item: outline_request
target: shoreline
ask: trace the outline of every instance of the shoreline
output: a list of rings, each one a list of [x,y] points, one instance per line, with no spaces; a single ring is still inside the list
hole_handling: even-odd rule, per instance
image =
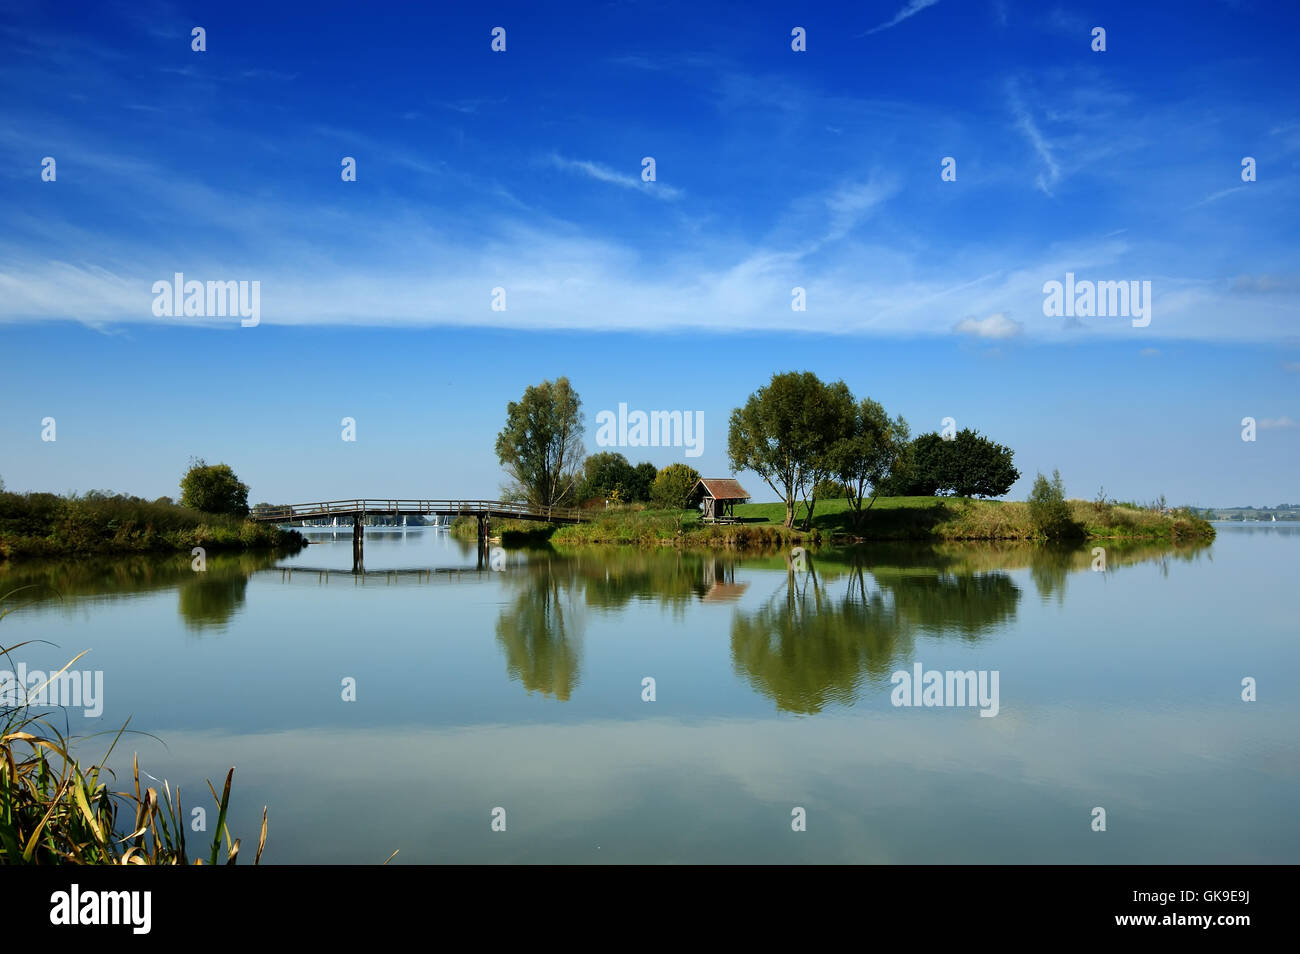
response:
[[[958,542],[1047,542],[1047,538],[1034,530],[1025,502],[931,497],[927,498],[880,498],[856,528],[844,501],[817,502],[811,528],[802,529],[802,508],[796,512],[796,527],[785,528],[783,504],[747,504],[736,507],[737,522],[728,524],[701,524],[693,511],[678,513],[629,508],[601,511],[582,524],[555,526],[506,521],[494,535],[504,547],[549,544],[564,546],[626,546],[644,548],[726,550],[768,549],[788,545],[849,546],[891,542],[939,543]],[[1176,544],[1213,541],[1217,533],[1211,524],[1187,510],[1160,511],[1124,505],[1070,500],[1069,504],[1077,532],[1065,541],[1080,544],[1158,542]],[[475,526],[468,521],[453,525],[451,533],[461,539],[474,539]]]
[[[309,543],[301,533],[239,517],[204,513],[165,501],[148,501],[131,496],[96,493],[68,497],[48,493],[0,493],[0,562],[81,555],[124,556],[146,554],[190,554],[198,546],[208,553],[269,552],[297,553]]]

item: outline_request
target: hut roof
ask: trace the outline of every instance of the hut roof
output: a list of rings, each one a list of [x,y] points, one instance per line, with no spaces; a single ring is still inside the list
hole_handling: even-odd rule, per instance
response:
[[[749,586],[749,582],[735,583],[718,582],[713,584],[709,590],[702,597],[703,602],[724,602],[738,600],[745,592]]]
[[[718,500],[736,500],[749,499],[750,495],[735,479],[701,478],[694,489],[698,491],[702,484],[705,494]]]

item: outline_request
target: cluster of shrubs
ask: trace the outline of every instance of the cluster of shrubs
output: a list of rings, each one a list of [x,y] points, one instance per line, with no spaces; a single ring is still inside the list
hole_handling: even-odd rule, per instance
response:
[[[603,507],[606,500],[613,504],[648,504],[656,509],[679,510],[689,508],[690,493],[701,476],[695,469],[681,463],[674,463],[660,470],[648,461],[633,466],[622,453],[602,452],[587,457],[575,494],[581,505],[590,508]]]
[[[259,547],[297,549],[306,543],[300,534],[236,517],[204,513],[177,504],[165,497],[152,501],[129,495],[93,491],[78,495],[0,493],[0,556],[49,556],[77,552],[143,552],[190,549],[196,545],[215,550]]]

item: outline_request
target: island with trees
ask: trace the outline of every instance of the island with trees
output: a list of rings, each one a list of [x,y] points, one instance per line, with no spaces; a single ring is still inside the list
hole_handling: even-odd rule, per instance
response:
[[[682,462],[658,470],[649,462],[632,463],[623,454],[606,450],[584,458],[582,402],[566,377],[528,387],[520,401],[510,403],[495,451],[508,480],[502,497],[544,507],[580,507],[590,514],[582,523],[553,527],[508,523],[498,529],[504,542],[546,539],[553,543],[736,547],[902,540],[1086,540],[1131,539],[1185,542],[1213,539],[1214,528],[1192,509],[1109,500],[1102,494],[1090,501],[1067,499],[1061,474],[1037,474],[1028,501],[1001,500],[1020,477],[1012,449],[971,428],[913,435],[903,415],[890,415],[878,400],[854,396],[844,381],[824,382],[810,371],[776,373],[730,413],[727,454],[732,474],[754,473],[778,500],[773,503],[738,503],[727,523],[709,523],[700,517],[698,483],[702,475]],[[453,528],[464,536],[471,531],[466,521]]]

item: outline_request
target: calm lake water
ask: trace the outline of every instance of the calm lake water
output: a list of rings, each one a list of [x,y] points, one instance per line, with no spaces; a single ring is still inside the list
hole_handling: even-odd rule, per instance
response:
[[[121,768],[137,750],[144,770],[182,786],[186,806],[212,802],[202,782],[236,766],[230,829],[250,849],[269,805],[268,863],[379,863],[400,848],[394,862],[1300,862],[1300,691],[1295,569],[1300,563],[1300,525],[1222,525],[1212,546],[1186,550],[1108,548],[1103,573],[1087,548],[1068,554],[1017,546],[892,546],[814,554],[734,557],[620,550],[507,553],[503,569],[479,568],[474,547],[430,531],[367,534],[365,577],[351,575],[351,535],[315,535],[318,544],[287,560],[209,557],[207,573],[192,572],[189,558],[97,560],[0,568],[0,592],[36,580],[61,592],[0,621],[0,646],[38,638],[52,643],[18,650],[28,668],[55,668],[89,648],[76,667],[104,672],[104,713],[92,720],[73,710],[66,722],[78,734],[112,731],[128,719],[142,734],[124,738]],[[972,706],[893,706],[891,673],[921,669],[997,672],[998,713],[989,718]],[[97,758],[109,739],[85,738],[78,751]],[[1258,702],[1242,701],[1243,678],[1257,680]],[[1094,807],[1106,809],[1106,832],[1091,830]],[[506,832],[490,829],[496,807],[505,808]],[[806,831],[792,831],[794,808],[806,811]],[[355,679],[356,701],[343,701],[343,680]],[[654,679],[655,701],[642,700],[645,678]]]

